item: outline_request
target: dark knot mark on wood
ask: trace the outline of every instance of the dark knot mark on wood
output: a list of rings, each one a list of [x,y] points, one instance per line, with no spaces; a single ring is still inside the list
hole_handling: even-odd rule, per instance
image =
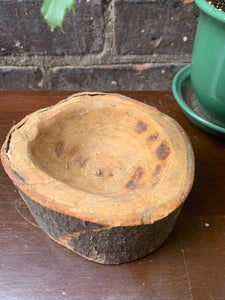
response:
[[[153,142],[153,141],[157,140],[157,139],[159,135],[158,133],[154,133],[154,134],[148,136],[147,141],[149,143]]]
[[[153,184],[152,182],[151,187],[153,187],[159,183],[159,178],[158,176],[161,171],[162,167],[160,164],[158,164],[155,169],[153,173]]]
[[[55,146],[55,152],[57,156],[57,157],[61,157],[64,153],[64,146],[63,141],[58,142]]]
[[[135,184],[134,180],[130,180],[127,185],[126,187],[129,189],[135,189],[136,187],[136,182]]]
[[[158,148],[156,150],[156,154],[159,160],[165,160],[170,154],[170,149],[166,142],[164,142],[166,141],[162,142]]]
[[[153,174],[153,176],[157,176],[160,172],[161,170],[161,166],[162,165],[158,164],[155,169],[155,170]]]
[[[135,131],[139,134],[147,130],[148,125],[142,121],[140,121],[136,124],[135,129]]]
[[[112,171],[109,171],[108,177],[113,177],[114,175]]]
[[[131,180],[127,183],[126,187],[128,188],[126,189],[132,189],[130,190],[138,188],[140,185],[140,181],[143,175],[143,172],[142,167],[138,167],[131,178]]]
[[[77,159],[78,164],[79,162],[80,167],[84,167],[87,163],[89,159],[88,158],[84,158],[82,155],[78,157],[80,158]]]
[[[71,156],[75,156],[78,151],[80,150],[78,146],[74,145],[71,149],[68,154]]]

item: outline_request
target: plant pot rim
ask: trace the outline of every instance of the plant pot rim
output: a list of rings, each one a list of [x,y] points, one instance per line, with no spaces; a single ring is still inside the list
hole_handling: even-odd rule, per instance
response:
[[[191,74],[191,65],[189,64],[183,68],[178,72],[174,78],[172,86],[173,93],[176,100],[183,112],[191,122],[193,122],[196,126],[213,135],[219,137],[223,139],[225,138],[225,128],[217,125],[212,122],[209,120],[203,118],[199,115],[187,104],[187,100],[184,95],[182,87],[187,84],[191,82],[190,78]]]
[[[221,11],[213,6],[214,5],[210,4],[205,0],[195,0],[196,5],[200,8],[201,12],[202,11],[213,18],[224,23],[225,23],[225,12]]]

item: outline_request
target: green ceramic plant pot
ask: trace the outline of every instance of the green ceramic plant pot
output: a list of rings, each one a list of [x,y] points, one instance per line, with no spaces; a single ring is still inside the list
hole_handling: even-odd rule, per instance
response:
[[[216,120],[216,123],[225,127],[225,13],[215,8],[204,0],[195,0],[195,2],[200,9],[200,15],[194,46],[192,57],[191,72],[191,78],[192,86],[196,95],[201,103],[206,108],[207,114],[207,118]]]

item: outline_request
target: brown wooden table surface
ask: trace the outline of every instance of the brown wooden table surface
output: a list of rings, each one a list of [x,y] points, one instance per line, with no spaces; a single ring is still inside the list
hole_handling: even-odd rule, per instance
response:
[[[169,238],[158,250],[146,257],[131,263],[114,266],[105,266],[87,260],[50,240],[46,234],[39,228],[1,166],[0,171],[0,299],[42,300],[49,299],[100,299],[104,300],[157,299],[225,299],[225,142],[207,134],[193,125],[182,113],[175,101],[171,92],[121,92],[126,95],[154,106],[177,120],[183,127],[191,139],[196,159],[196,171],[194,185],[180,215],[173,231]],[[0,143],[2,144],[10,127],[29,113],[41,108],[54,104],[68,96],[72,92],[0,92]]]

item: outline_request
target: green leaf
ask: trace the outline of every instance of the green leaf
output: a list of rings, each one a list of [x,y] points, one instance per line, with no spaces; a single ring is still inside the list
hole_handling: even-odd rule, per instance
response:
[[[48,23],[52,32],[55,29],[57,25],[58,26],[59,26],[62,32],[64,32],[62,25],[66,15],[67,15],[69,9],[71,9],[75,14],[75,10],[74,6],[75,0],[44,0],[44,1],[41,8],[41,12],[43,16]]]

